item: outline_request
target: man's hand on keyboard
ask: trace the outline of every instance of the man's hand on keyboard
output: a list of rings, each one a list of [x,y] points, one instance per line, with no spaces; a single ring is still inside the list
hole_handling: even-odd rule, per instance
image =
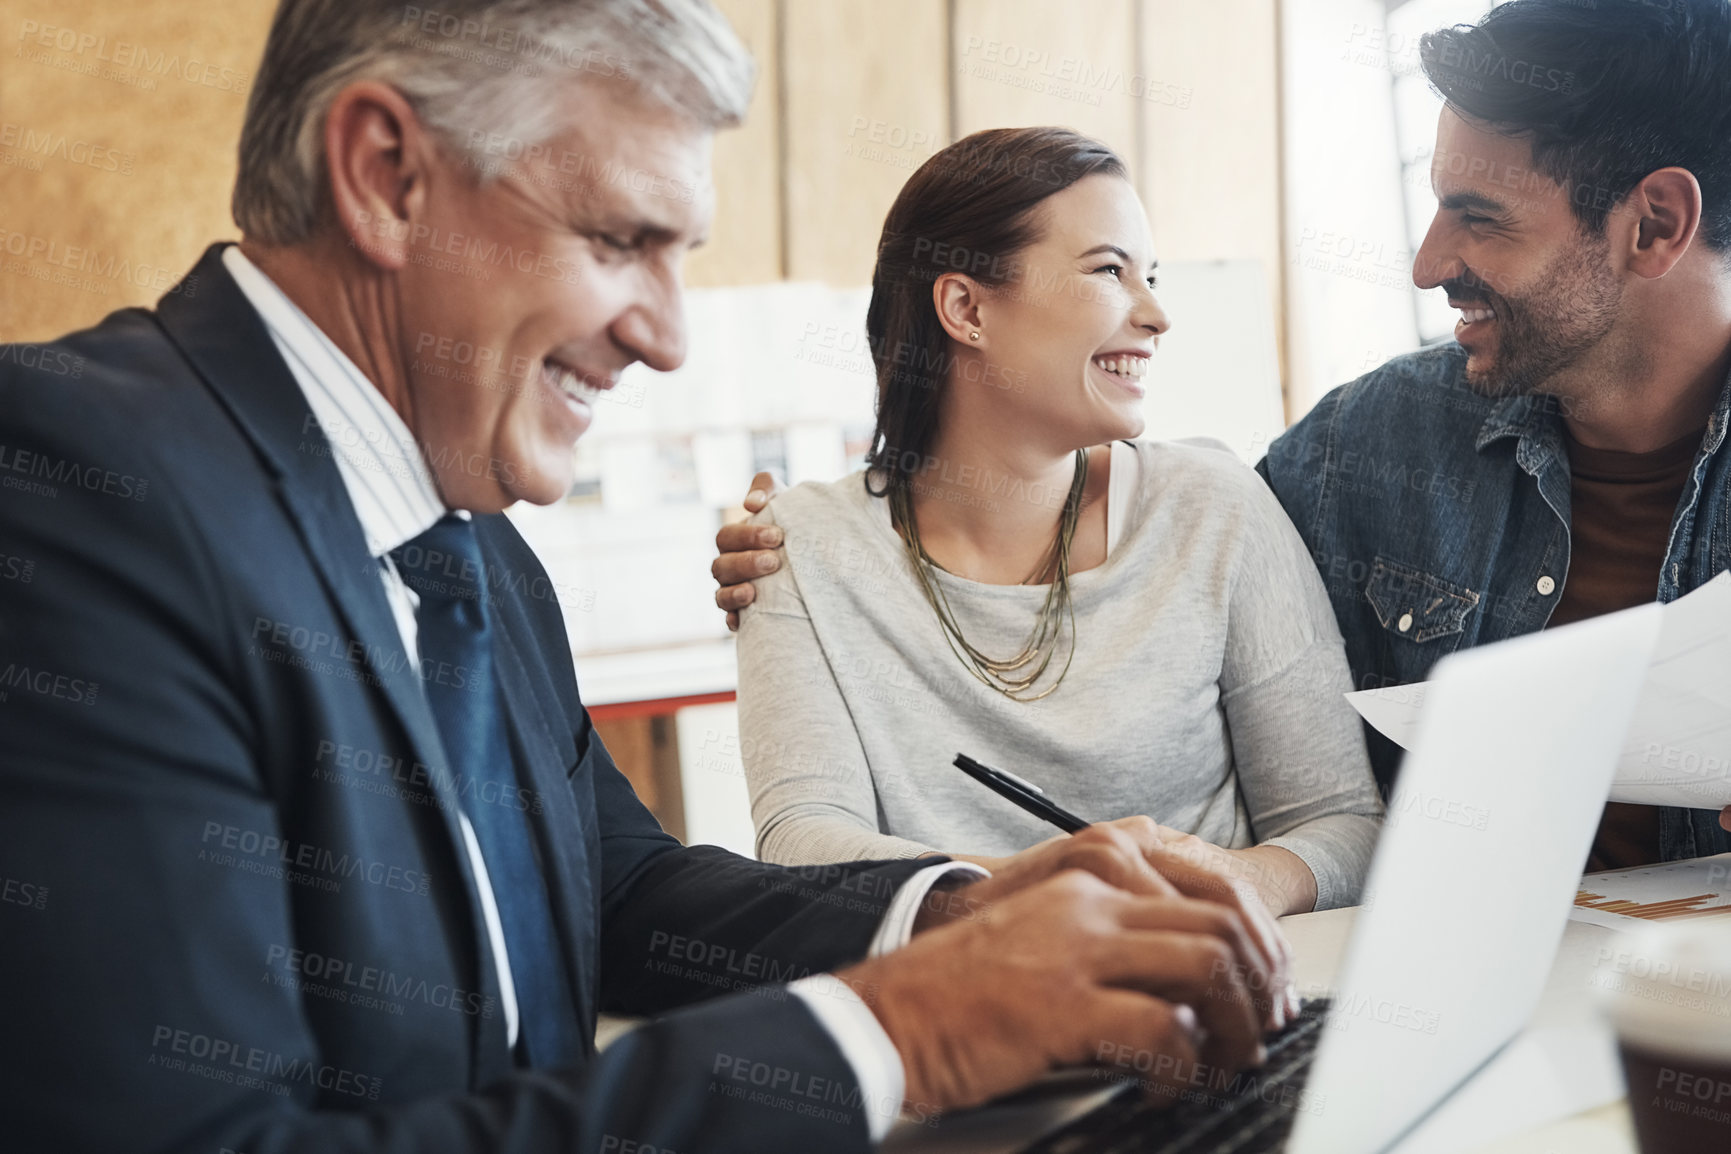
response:
[[[991,904],[979,915],[924,932],[893,954],[869,960],[838,974],[871,1006],[904,1060],[907,1101],[926,1111],[971,1106],[1023,1086],[1051,1069],[1100,1063],[1127,1053],[1147,1057],[1135,1064],[1177,1084],[1195,1070],[1197,1061],[1229,1073],[1263,1061],[1263,1019],[1245,977],[1260,965],[1239,918],[1220,904],[1172,895],[1145,897],[1108,884],[1090,872],[1071,868]]]

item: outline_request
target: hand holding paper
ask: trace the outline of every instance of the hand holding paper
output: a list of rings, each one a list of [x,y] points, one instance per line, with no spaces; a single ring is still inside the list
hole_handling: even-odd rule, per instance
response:
[[[1608,799],[1613,802],[1722,809],[1720,824],[1731,830],[1731,573],[1723,573],[1694,592],[1664,607],[1660,638],[1650,662]],[[1409,748],[1424,704],[1425,683],[1348,693],[1346,698],[1370,725],[1404,748]],[[1547,686],[1533,685],[1534,696],[1548,692]]]

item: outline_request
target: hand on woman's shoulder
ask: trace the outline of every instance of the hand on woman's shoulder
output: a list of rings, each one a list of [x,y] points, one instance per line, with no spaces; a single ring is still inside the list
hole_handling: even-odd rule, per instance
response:
[[[814,524],[825,525],[864,506],[866,497],[862,472],[854,472],[833,482],[804,481],[796,485],[779,490],[761,510],[750,518],[752,524],[777,525],[792,531],[795,527]]]

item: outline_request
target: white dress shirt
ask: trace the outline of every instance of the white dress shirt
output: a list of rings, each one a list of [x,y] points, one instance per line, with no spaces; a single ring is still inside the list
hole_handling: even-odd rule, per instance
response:
[[[223,252],[223,264],[262,319],[328,442],[371,552],[380,563],[380,575],[407,655],[418,668],[417,595],[406,585],[387,555],[433,526],[448,511],[409,427],[353,362],[235,245]],[[836,1041],[858,1078],[873,1141],[882,1140],[899,1112],[906,1078],[901,1058],[874,1014],[852,990],[830,975],[817,975],[789,984]],[[485,861],[468,818],[459,811],[459,822],[476,881],[499,980],[508,1041],[514,1047],[518,1035],[519,1012],[505,939]],[[870,956],[877,957],[907,944],[924,896],[939,879],[953,873],[986,875],[980,867],[960,862],[934,865],[913,875],[896,893],[870,946]]]

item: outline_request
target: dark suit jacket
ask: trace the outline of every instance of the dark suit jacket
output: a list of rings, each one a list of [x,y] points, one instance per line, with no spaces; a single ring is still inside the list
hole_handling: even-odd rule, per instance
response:
[[[453,780],[329,447],[265,329],[212,250],[155,311],[128,309],[52,344],[0,346],[0,998],[0,1145],[10,1150],[275,1154],[290,1151],[829,1151],[868,1147],[856,1079],[831,1037],[785,987],[733,992],[833,968],[861,957],[887,903],[914,863],[785,870],[675,841],[661,831],[614,766],[581,706],[561,615],[539,563],[503,516],[477,517],[497,604],[497,658],[522,788],[517,796],[467,800],[526,809],[540,848],[583,1037],[592,1037],[597,1011],[668,1015],[569,1071],[514,1069],[470,864],[461,846]]]

